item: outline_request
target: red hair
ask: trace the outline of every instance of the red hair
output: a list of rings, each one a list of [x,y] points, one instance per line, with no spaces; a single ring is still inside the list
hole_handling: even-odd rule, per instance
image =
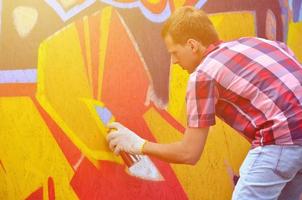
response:
[[[175,43],[181,44],[185,44],[187,40],[191,38],[196,40],[202,43],[206,47],[214,43],[219,41],[218,35],[212,23],[205,12],[197,9],[191,6],[184,6],[174,11],[174,12],[168,19],[164,24],[162,30],[161,34],[164,39],[169,33]]]

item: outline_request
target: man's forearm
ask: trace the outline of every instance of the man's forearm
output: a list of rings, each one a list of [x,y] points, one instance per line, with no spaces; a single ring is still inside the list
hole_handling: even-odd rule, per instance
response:
[[[208,128],[187,128],[185,132],[184,136],[181,141],[169,144],[161,144],[150,142],[146,142],[142,150],[144,154],[154,156],[165,161],[174,163],[191,164],[195,164],[199,159],[202,153],[206,140],[208,133]]]
[[[154,156],[158,158],[167,162],[173,163],[190,164],[194,164],[196,163],[196,159],[194,159],[192,154],[186,150],[182,141],[178,142],[177,142],[169,144],[161,144],[150,142],[146,142],[143,149],[143,153],[149,155]]]
[[[133,154],[141,154],[143,153],[149,155],[154,156],[162,160],[173,163],[191,164],[195,164],[199,159],[203,150],[208,133],[209,128],[188,128],[187,127],[182,139],[178,142],[167,144],[161,144],[145,141],[133,132],[119,123],[115,122],[110,125],[110,129],[111,128],[117,129],[108,134],[107,139],[109,142],[109,146],[117,155],[121,150]]]

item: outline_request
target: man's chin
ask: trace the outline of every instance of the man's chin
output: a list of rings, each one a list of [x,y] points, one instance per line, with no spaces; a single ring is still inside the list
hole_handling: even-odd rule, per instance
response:
[[[194,72],[195,68],[189,67],[183,67],[184,71],[185,70],[190,74]]]
[[[191,69],[187,67],[182,65],[179,65],[182,69],[189,72],[190,70],[188,69]]]
[[[179,65],[182,69],[186,71],[190,74],[194,72],[196,68],[197,67],[184,66],[179,64]]]

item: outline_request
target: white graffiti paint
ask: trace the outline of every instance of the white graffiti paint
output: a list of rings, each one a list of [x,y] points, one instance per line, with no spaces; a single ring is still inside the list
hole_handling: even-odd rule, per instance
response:
[[[141,1],[130,2],[128,3],[115,1],[113,0],[100,0],[100,2],[111,5],[114,7],[126,9],[139,8],[142,13],[146,18],[155,23],[161,23],[165,21],[171,14],[171,8],[169,2],[170,1],[166,1],[166,5],[164,9],[161,13],[157,14],[153,13],[147,8],[145,6]],[[196,3],[195,7],[199,9],[205,4],[207,0],[200,0]]]
[[[139,8],[143,15],[149,20],[155,23],[161,23],[165,21],[171,14],[171,7],[168,0],[166,3],[165,7],[161,13],[154,13],[147,8],[145,6],[141,1],[127,2],[121,2],[113,0],[99,0],[99,2],[113,6],[113,7],[125,9]],[[60,17],[64,22],[68,20],[90,6],[97,1],[95,0],[89,0],[85,1],[81,4],[77,5],[73,7],[67,11],[65,11],[61,4],[58,1],[54,0],[44,0]],[[195,5],[195,7],[199,9],[205,4],[207,0],[199,0]]]
[[[17,31],[19,35],[19,36],[23,38],[28,36],[33,29],[37,22],[38,18],[38,13],[37,9],[31,7],[19,6],[20,7],[16,7],[13,11],[13,20],[15,28]]]
[[[169,1],[168,0],[164,9],[161,13],[157,14],[153,13],[148,9],[147,9],[141,1],[137,1],[128,3],[123,2],[119,2],[112,0],[99,0],[103,3],[108,4],[114,7],[126,9],[139,8],[140,10],[146,18],[153,22],[158,23],[160,23],[164,21],[170,16],[171,12]]]
[[[81,12],[82,11],[89,7],[97,1],[95,0],[87,0],[82,3],[77,5],[73,7],[67,11],[65,11],[61,4],[58,1],[54,0],[44,0],[60,17],[64,22],[75,16]]]
[[[37,79],[37,70],[35,69],[26,69],[22,70],[0,70],[0,84],[7,83],[36,83]]]
[[[196,3],[195,8],[199,9],[203,7],[203,5],[208,1],[206,0],[200,0]]]

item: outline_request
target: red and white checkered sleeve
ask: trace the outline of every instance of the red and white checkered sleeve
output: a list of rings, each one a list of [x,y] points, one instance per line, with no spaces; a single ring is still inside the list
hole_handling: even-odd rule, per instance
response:
[[[195,128],[209,127],[215,124],[215,105],[217,101],[218,97],[218,91],[216,85],[216,81],[205,75],[200,73],[195,72],[191,74],[189,79],[186,96],[187,114],[187,123],[188,127]]]

